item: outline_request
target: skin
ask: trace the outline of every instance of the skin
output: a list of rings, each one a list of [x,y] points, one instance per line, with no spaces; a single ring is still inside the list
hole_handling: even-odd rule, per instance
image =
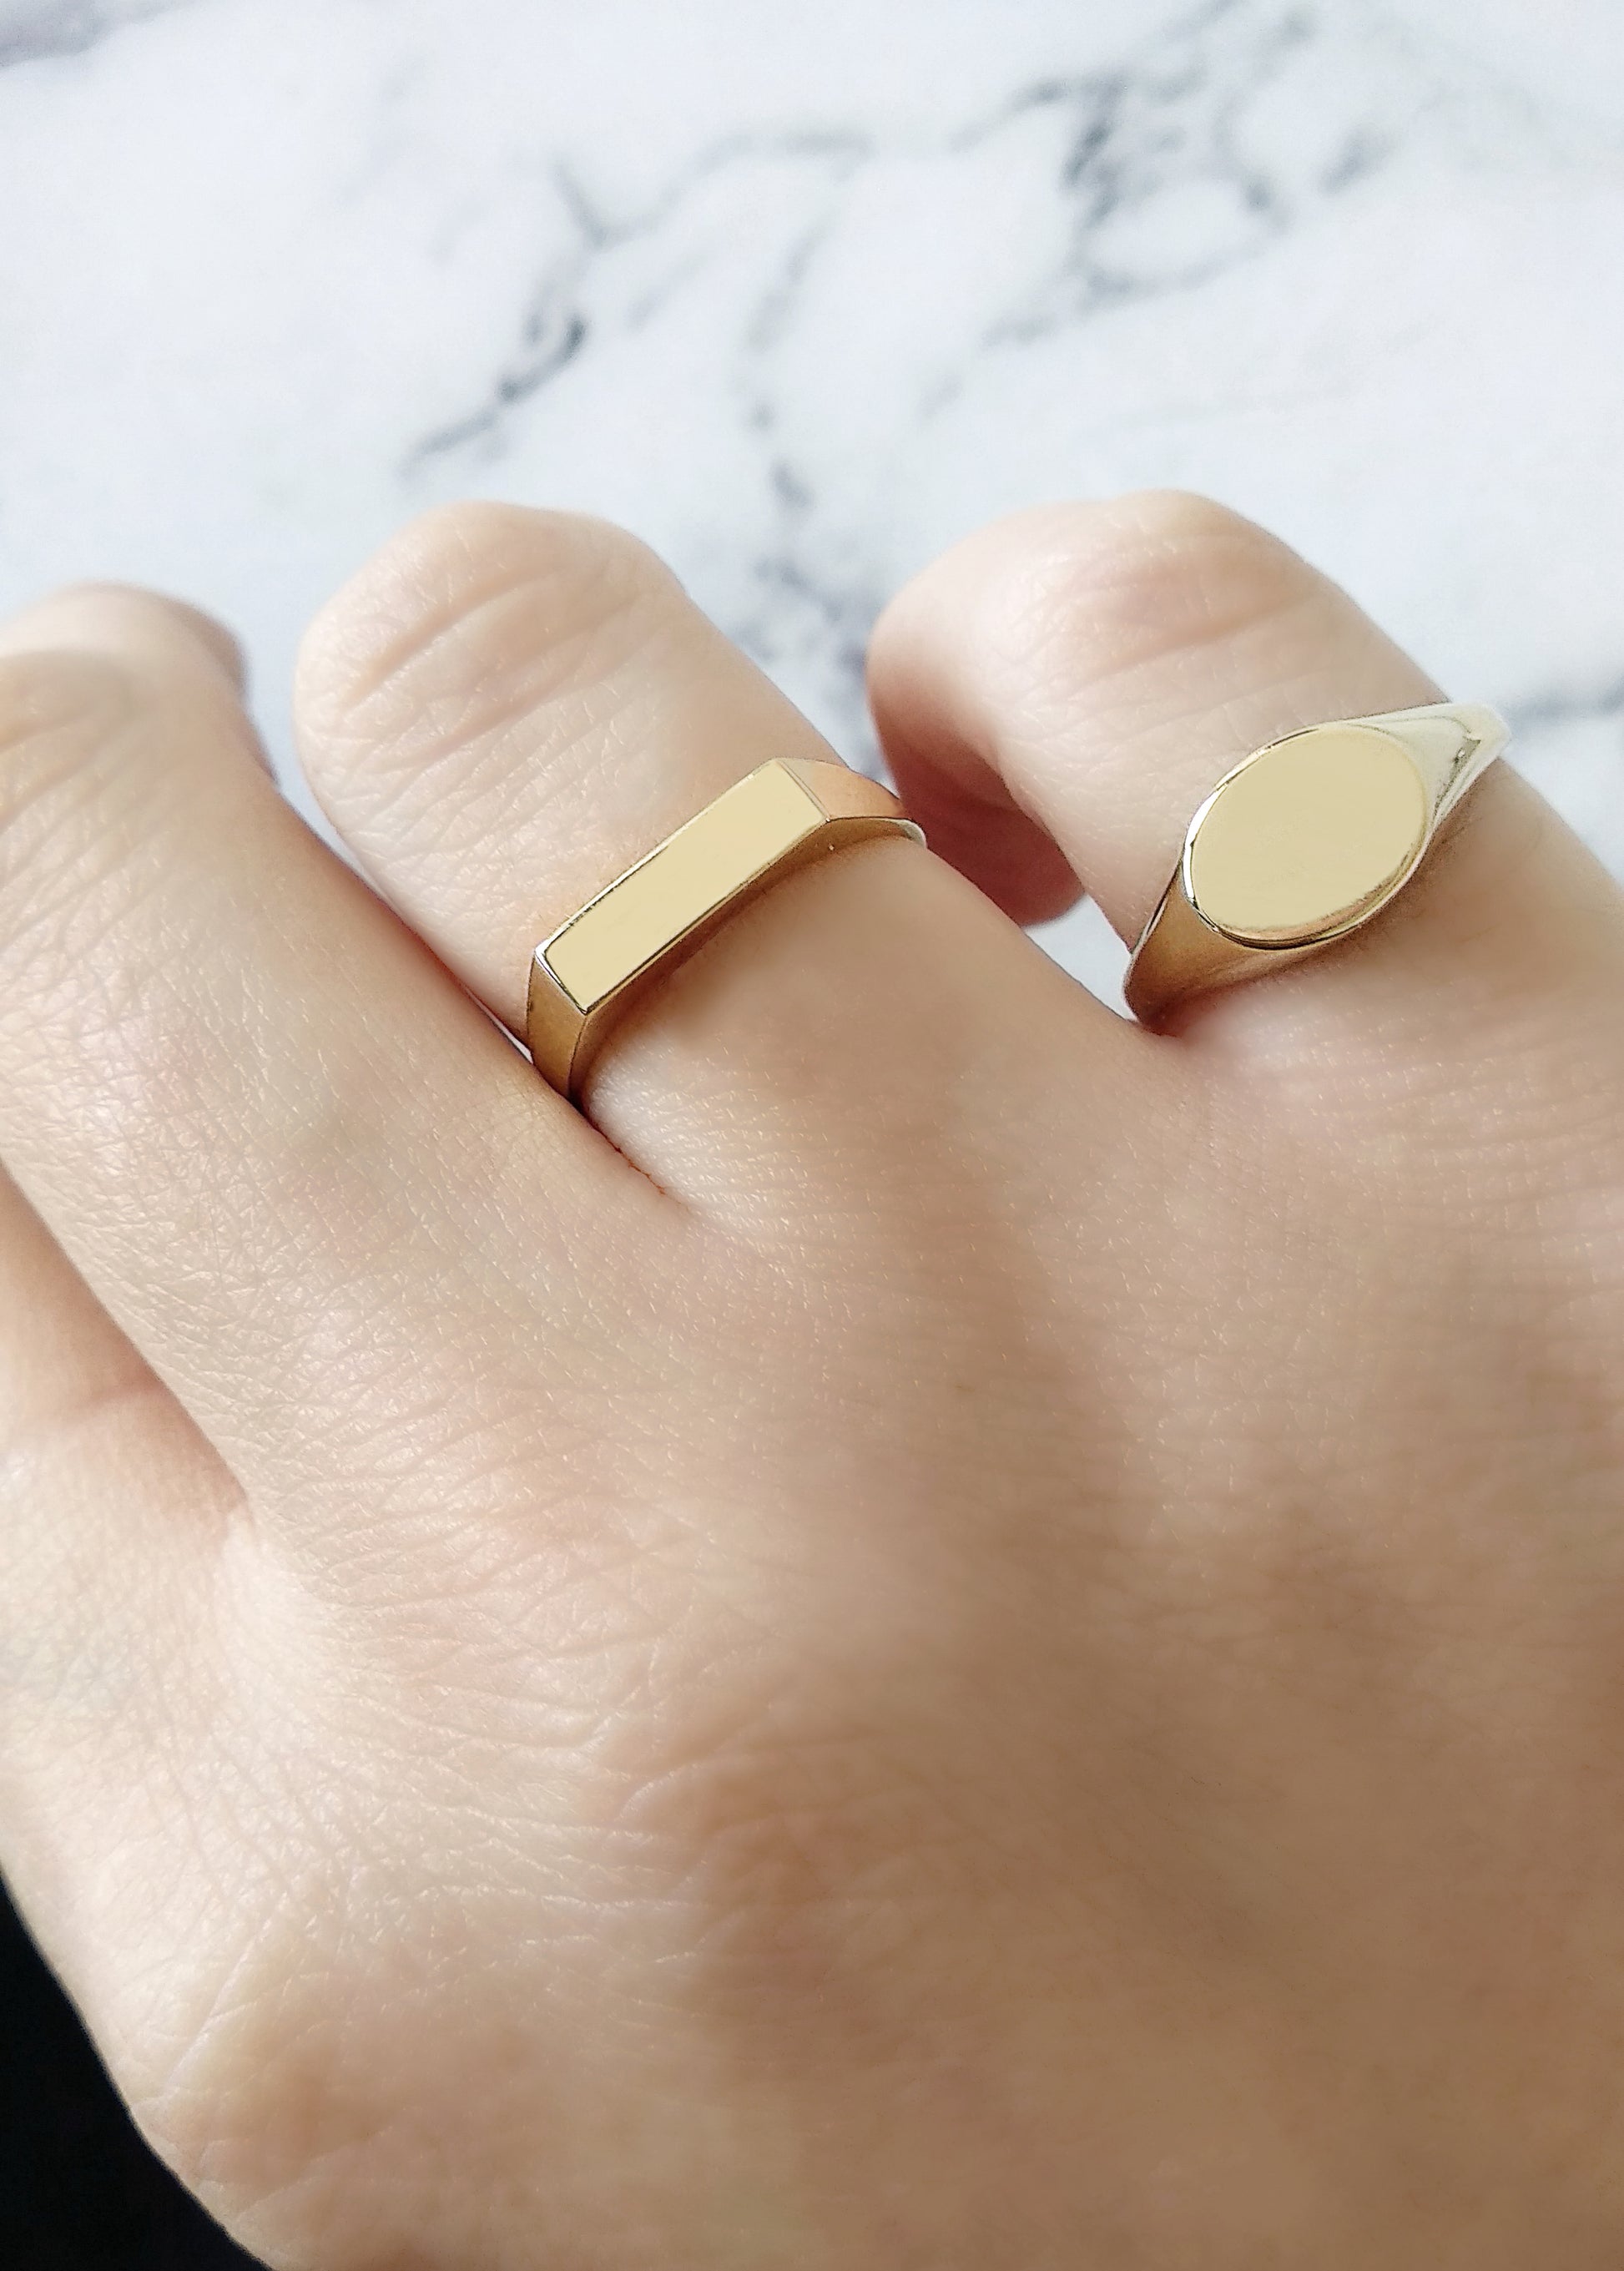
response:
[[[827,752],[632,539],[581,519],[469,505],[409,527],[312,629],[297,688],[305,763],[372,892],[299,823],[257,762],[224,635],[187,609],[123,589],[62,593],[0,633],[0,1823],[5,1869],[150,2137],[246,2245],[286,2271],[1613,2271],[1624,2251],[1624,907],[1604,874],[1505,765],[1490,772],[1402,898],[1356,941],[1144,1033],[1089,999],[1017,927],[1088,889],[1126,938],[1154,905],[1195,804],[1245,749],[1306,723],[1438,697],[1349,599],[1267,534],[1201,500],[1161,495],[1029,514],[972,538],[901,595],[874,640],[875,711],[899,784],[935,846],[870,843],[786,881],[730,924],[618,1034],[577,1115],[508,1046],[533,940],[764,755]]]

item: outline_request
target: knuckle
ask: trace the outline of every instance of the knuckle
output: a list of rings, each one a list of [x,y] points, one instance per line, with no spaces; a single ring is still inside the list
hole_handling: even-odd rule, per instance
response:
[[[171,762],[175,742],[198,731],[199,717],[166,705],[164,685],[139,663],[86,650],[63,648],[0,656],[0,1022],[9,1047],[26,1054],[66,1046],[98,1059],[110,1096],[121,1065],[132,1075],[156,1047],[150,981],[168,966],[179,934],[166,852],[197,793],[191,767]],[[242,718],[221,691],[221,726]]]
[[[28,609],[20,619],[22,629],[49,630],[42,643],[57,651],[70,650],[138,660],[145,675],[160,682],[193,681],[200,673],[221,676],[241,694],[246,679],[245,658],[237,639],[224,624],[184,599],[148,587],[108,581],[85,580],[63,585]]]
[[[1095,679],[1236,635],[1285,613],[1324,588],[1322,579],[1285,543],[1240,514],[1203,496],[1176,491],[1151,491],[1024,517],[1025,525],[1007,525],[1006,542],[1012,539],[1007,572],[995,583],[986,636],[994,651],[1030,670],[1034,661],[1062,680]]]
[[[588,517],[483,503],[461,503],[436,509],[401,530],[323,611],[303,644],[297,670],[297,696],[310,771],[319,779],[363,746],[369,760],[424,762],[516,717],[600,681],[652,636],[680,587],[651,548],[620,527]]]
[[[101,758],[132,714],[137,696],[130,674],[122,665],[97,655],[70,651],[44,651],[0,656],[0,884],[9,892],[26,871],[35,868],[48,845],[57,839],[64,814],[84,801]]]

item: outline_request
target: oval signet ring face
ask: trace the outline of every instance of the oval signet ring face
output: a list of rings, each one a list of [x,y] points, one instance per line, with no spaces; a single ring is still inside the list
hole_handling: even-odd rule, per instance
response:
[[[1500,715],[1483,704],[1440,704],[1310,726],[1252,752],[1222,778],[1189,824],[1177,867],[1135,948],[1125,980],[1127,1006],[1144,1024],[1157,1026],[1192,996],[1263,975],[1347,937],[1386,907],[1426,858],[1443,821],[1507,744],[1509,730]]]
[[[1185,888],[1193,908],[1213,928],[1243,944],[1270,948],[1328,938],[1359,923],[1402,886],[1426,846],[1432,803],[1417,764],[1399,741],[1374,726],[1338,723],[1313,727],[1266,748],[1221,783],[1191,823],[1184,853]]]

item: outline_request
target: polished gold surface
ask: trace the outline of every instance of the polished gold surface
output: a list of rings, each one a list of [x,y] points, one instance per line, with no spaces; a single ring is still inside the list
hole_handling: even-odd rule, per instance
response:
[[[593,1058],[616,1022],[651,984],[696,949],[734,912],[782,876],[836,848],[880,834],[903,834],[922,843],[922,833],[883,786],[836,762],[771,759],[736,783],[573,915],[533,951],[529,986],[527,1038],[535,1065],[561,1093],[575,1098]]]
[[[1389,892],[1413,865],[1425,842],[1430,808],[1419,771],[1400,742],[1370,727],[1331,726],[1266,749],[1216,792],[1188,834],[1185,884],[1194,909],[1211,926],[1244,942],[1265,945],[1290,942],[1351,923]]]
[[[1509,731],[1497,713],[1482,705],[1441,704],[1310,727],[1257,750],[1225,776],[1190,822],[1178,868],[1134,952],[1126,983],[1128,1004],[1143,1023],[1156,1024],[1192,994],[1255,977],[1319,950],[1366,924],[1404,886],[1449,810],[1505,746]]]

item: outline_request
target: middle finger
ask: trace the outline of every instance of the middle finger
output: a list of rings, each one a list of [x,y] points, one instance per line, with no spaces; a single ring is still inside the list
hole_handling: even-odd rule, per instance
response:
[[[432,514],[399,538],[329,608],[307,645],[300,676],[301,744],[317,793],[373,879],[501,1019],[522,1031],[528,960],[534,943],[718,794],[768,757],[832,758],[812,726],[704,617],[646,549],[615,529],[563,516],[475,504]],[[1087,1089],[1089,1129],[1114,1145],[1126,1117],[1144,1118],[1144,1083],[1173,1078],[1141,1036],[1100,1009],[962,877],[915,845],[895,840],[853,847],[782,880],[659,985],[600,1057],[587,1092],[595,1122],[658,1180],[716,1214],[783,1225],[795,1237],[822,1208],[920,1195],[922,1159],[950,1145],[961,1168],[991,1153],[1005,1175],[1031,1167],[1038,1121],[1052,1112],[1076,1146],[1078,1081]]]

